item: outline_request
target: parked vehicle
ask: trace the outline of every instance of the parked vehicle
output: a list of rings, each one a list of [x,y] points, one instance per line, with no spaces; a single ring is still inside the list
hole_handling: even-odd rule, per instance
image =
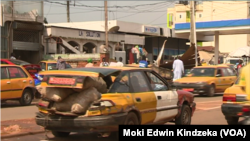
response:
[[[41,66],[42,71],[53,70],[57,70],[56,66],[57,62],[58,61],[42,61],[38,64]],[[68,68],[72,68],[70,64],[66,64],[66,70]]]
[[[164,124],[167,122],[175,122],[175,124],[186,125],[191,125],[191,119],[196,107],[196,103],[194,101],[194,96],[190,93],[185,91],[173,89],[166,80],[153,70],[148,68],[126,67],[118,67],[114,68],[108,67],[97,67],[95,68],[75,68],[57,71],[59,70],[44,71],[39,74],[44,76],[40,86],[62,88],[82,89],[83,82],[86,76],[98,77],[102,77],[107,84],[108,92],[102,94],[102,97],[99,103],[95,103],[89,107],[88,111],[83,115],[70,114],[69,112],[61,112],[51,109],[53,106],[53,102],[47,101],[47,104],[40,103],[38,105],[39,111],[36,116],[36,123],[48,130],[51,130],[55,136],[68,136],[72,132],[89,132],[90,130],[93,132],[102,133],[104,127],[106,132],[113,132],[117,133],[118,125],[123,124],[127,125]],[[71,85],[64,84],[64,82],[73,82],[73,79],[75,83]],[[110,81],[112,77],[116,77],[114,82]],[[53,79],[53,84],[49,82]],[[42,101],[46,103],[46,99]],[[66,81],[62,81],[63,78]]]
[[[226,89],[223,95],[223,103],[221,107],[222,112],[226,119],[228,124],[230,125],[234,124],[238,124],[239,118],[240,117],[242,117],[242,111],[243,105],[246,100],[246,94],[243,90],[242,86],[239,85],[239,81],[240,79],[238,76],[238,78],[234,85]]]
[[[219,66],[201,66],[195,67],[184,77],[175,81],[174,80],[174,84],[177,88],[194,93],[194,94],[198,94],[202,95],[205,94],[208,96],[214,96],[214,94],[219,92],[223,92],[229,87],[233,85],[236,79],[236,77],[232,70],[227,66],[223,66],[217,65]]]
[[[17,100],[19,101],[21,105],[30,105],[34,97],[34,95],[36,91],[34,83],[34,80],[28,72],[24,67],[15,65],[1,64],[1,102],[4,102],[8,100]]]
[[[41,72],[41,68],[40,66],[35,64],[31,64],[25,61],[20,60],[6,59],[1,59],[1,64],[6,64],[19,65],[24,67],[34,79],[35,77],[36,79],[35,74],[38,73],[40,70]]]

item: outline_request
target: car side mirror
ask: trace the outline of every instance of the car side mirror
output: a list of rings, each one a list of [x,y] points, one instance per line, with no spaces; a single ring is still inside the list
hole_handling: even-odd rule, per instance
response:
[[[216,77],[221,77],[221,74],[217,74]]]

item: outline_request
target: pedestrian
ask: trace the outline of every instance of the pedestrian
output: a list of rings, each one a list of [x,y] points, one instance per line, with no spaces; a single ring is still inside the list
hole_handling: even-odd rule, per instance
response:
[[[58,70],[62,70],[66,68],[66,62],[61,58],[63,57],[59,56],[58,57],[56,68]]]
[[[139,67],[142,68],[147,68],[148,66],[148,62],[146,61],[146,57],[144,56],[142,56],[142,59],[139,63]]]
[[[93,62],[91,58],[90,58],[86,61],[88,62],[85,67],[93,67],[94,66]]]
[[[123,61],[122,57],[119,57],[119,61],[115,64],[119,67],[123,67],[124,65],[122,61]]]
[[[176,80],[181,78],[184,73],[184,67],[183,63],[179,58],[179,57],[178,55],[176,59],[173,63],[173,70],[174,76],[173,80]]]
[[[243,66],[242,63],[243,63],[242,60],[239,60],[239,64],[237,66],[237,73],[239,74],[240,71]]]
[[[105,61],[105,58],[103,58],[102,60],[102,64],[101,62],[100,67],[105,67],[109,66],[109,63]]]
[[[10,59],[16,60],[15,54],[13,53],[11,53],[11,55]]]
[[[240,75],[240,77],[239,86],[243,86],[245,91],[247,95],[247,100],[250,101],[250,72],[249,74],[250,70],[250,64],[249,64],[244,67],[242,69],[239,75]]]

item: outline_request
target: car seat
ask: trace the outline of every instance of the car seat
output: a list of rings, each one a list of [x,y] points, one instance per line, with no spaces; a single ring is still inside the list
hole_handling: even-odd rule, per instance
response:
[[[134,91],[135,92],[141,92],[141,86],[140,86],[138,78],[136,76],[132,76],[131,81]]]

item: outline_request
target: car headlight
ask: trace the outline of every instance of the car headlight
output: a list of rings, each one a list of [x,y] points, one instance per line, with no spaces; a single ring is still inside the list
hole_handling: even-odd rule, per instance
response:
[[[199,82],[196,84],[204,85],[208,83],[205,82]]]

